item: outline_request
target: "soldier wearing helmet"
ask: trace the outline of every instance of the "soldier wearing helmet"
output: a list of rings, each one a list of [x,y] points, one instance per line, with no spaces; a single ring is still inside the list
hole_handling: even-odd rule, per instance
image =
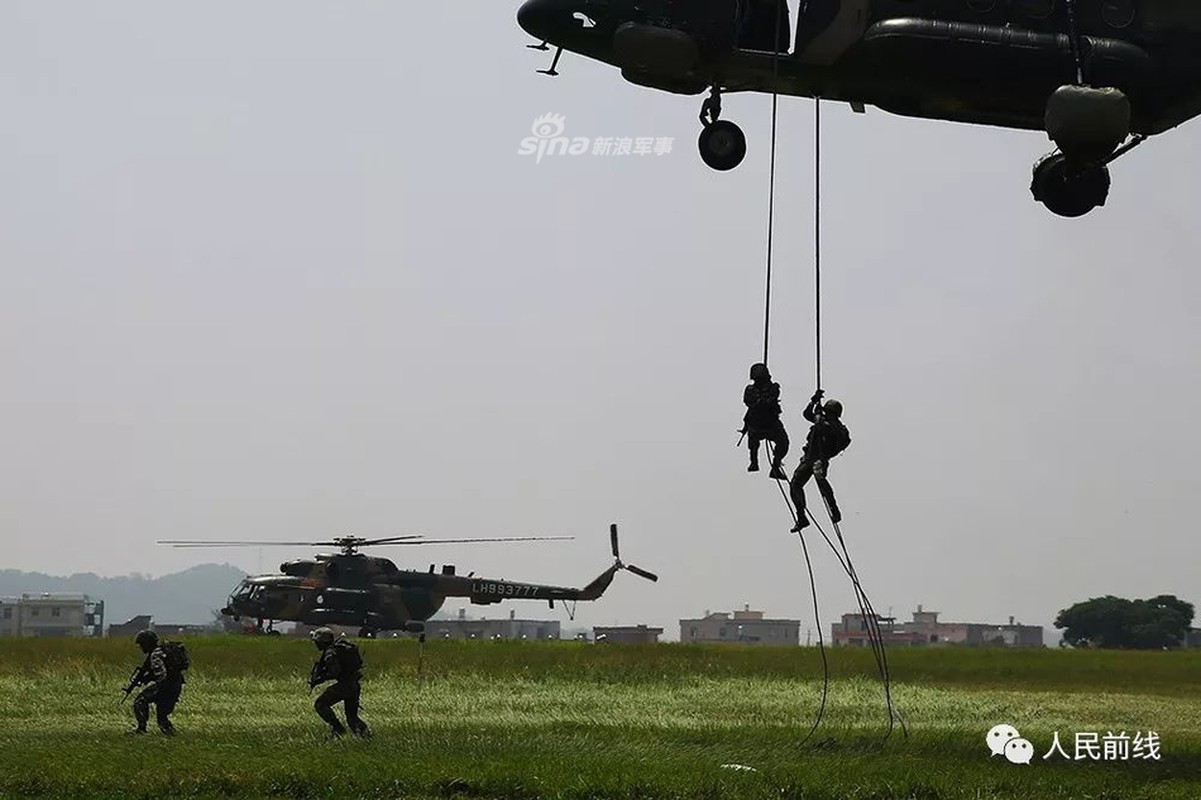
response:
[[[782,462],[789,449],[789,439],[781,420],[780,391],[779,384],[772,381],[766,363],[755,363],[750,368],[751,383],[744,389],[744,403],[747,407],[744,417],[744,425],[741,432],[747,435],[750,458],[749,472],[759,471],[759,447],[761,441],[766,440],[774,443],[770,478],[786,481],[787,477],[782,468]]]
[[[327,626],[312,631],[312,638],[321,655],[313,666],[309,681],[310,690],[317,685],[330,680],[335,682],[324,690],[314,703],[315,712],[330,726],[331,735],[336,737],[344,734],[346,729],[333,711],[333,706],[340,702],[344,703],[347,724],[354,735],[364,737],[370,736],[368,725],[359,717],[361,691],[362,659],[355,644],[343,638],[335,639],[335,633]]]
[[[819,490],[829,506],[832,522],[837,523],[841,521],[841,515],[831,486],[827,478],[830,459],[838,455],[849,446],[851,440],[847,428],[841,421],[842,405],[839,401],[831,399],[822,404],[823,391],[818,388],[802,415],[811,423],[801,460],[790,481],[790,494],[797,510],[797,522],[791,532],[799,532],[809,524],[805,511],[806,505],[804,486],[810,477],[815,477]]]
[[[152,703],[155,707],[157,725],[164,735],[174,735],[175,729],[169,718],[179,701],[185,681],[183,671],[187,668],[186,651],[177,643],[161,643],[153,630],[143,630],[136,635],[135,641],[145,656],[145,660],[131,681],[129,688],[149,684],[136,697],[133,704],[136,726],[130,733],[135,734],[146,734],[149,717],[149,708]],[[176,657],[176,649],[185,653],[182,660]],[[172,649],[168,653],[168,644]]]

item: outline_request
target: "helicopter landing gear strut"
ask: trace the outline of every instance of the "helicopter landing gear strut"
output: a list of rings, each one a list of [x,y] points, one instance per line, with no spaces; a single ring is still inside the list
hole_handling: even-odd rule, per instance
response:
[[[720,88],[716,84],[711,88],[709,97],[703,101],[700,118],[703,127],[698,142],[701,158],[710,167],[719,171],[726,171],[737,167],[746,155],[746,139],[742,130],[733,122],[719,119],[721,110]]]
[[[1091,86],[1086,82],[1085,63],[1082,53],[1084,46],[1076,24],[1074,0],[1065,0],[1068,39],[1075,66],[1075,84],[1060,85],[1047,99],[1044,114],[1044,128],[1059,150],[1041,158],[1034,166],[1031,191],[1035,199],[1060,217],[1079,217],[1106,203],[1111,183],[1107,165],[1142,142],[1147,137],[1135,134],[1127,144],[1122,144],[1131,134],[1131,103],[1119,88]]]

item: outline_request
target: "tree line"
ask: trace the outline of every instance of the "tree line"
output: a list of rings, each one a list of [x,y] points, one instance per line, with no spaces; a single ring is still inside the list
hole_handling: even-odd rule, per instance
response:
[[[1194,606],[1171,595],[1160,595],[1147,599],[1129,599],[1107,595],[1080,602],[1060,611],[1054,623],[1056,628],[1064,629],[1064,639],[1067,645],[1080,648],[1144,649],[1173,649],[1185,645],[1194,615]]]

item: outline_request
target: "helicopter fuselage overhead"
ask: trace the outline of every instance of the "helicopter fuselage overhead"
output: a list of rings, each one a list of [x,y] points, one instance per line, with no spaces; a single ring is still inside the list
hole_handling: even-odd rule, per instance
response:
[[[546,44],[577,54],[620,68],[623,78],[637,85],[679,94],[711,93],[702,110],[701,155],[710,166],[723,171],[737,166],[745,153],[745,140],[735,125],[718,119],[722,92],[767,92],[845,102],[859,112],[869,105],[904,116],[1049,132],[1069,169],[1032,187],[1037,197],[1062,216],[1077,216],[1104,202],[1109,176],[1087,178],[1143,138],[1171,129],[1201,113],[1201,5],[1174,0],[799,0],[794,36],[787,0],[527,0],[516,14],[520,27]],[[1078,180],[1072,188],[1052,185],[1057,179]],[[1128,135],[1134,140],[1119,150]]]

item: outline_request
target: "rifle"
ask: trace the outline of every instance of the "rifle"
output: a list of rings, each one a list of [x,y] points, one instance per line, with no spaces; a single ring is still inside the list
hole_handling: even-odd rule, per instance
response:
[[[321,681],[322,676],[319,670],[322,666],[323,661],[317,660],[311,667],[309,679],[309,695],[311,696],[313,690]]]
[[[144,663],[135,668],[128,682],[123,689],[123,696],[119,704],[123,704],[129,695],[136,686],[140,685],[145,669]]]

